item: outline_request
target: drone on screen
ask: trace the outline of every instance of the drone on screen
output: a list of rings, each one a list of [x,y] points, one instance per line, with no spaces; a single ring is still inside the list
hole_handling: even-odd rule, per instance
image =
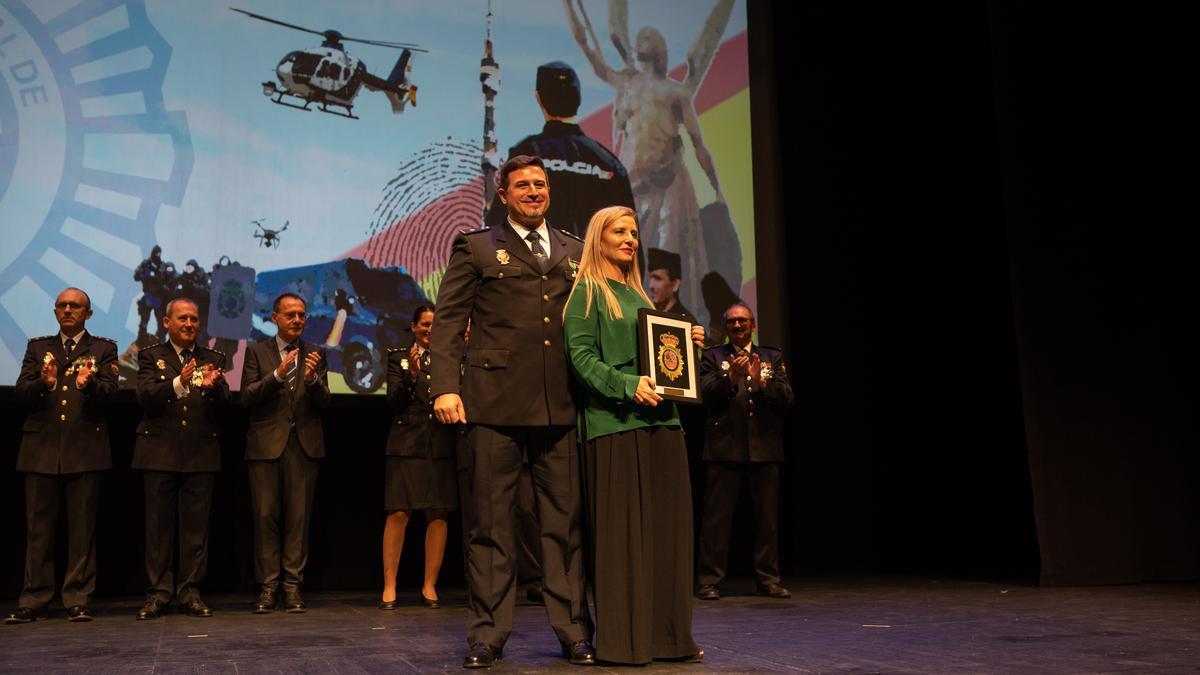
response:
[[[290,223],[290,221],[286,221],[283,227],[277,230],[267,228],[262,225],[264,219],[250,221],[260,230],[252,235],[254,238],[259,239],[259,246],[269,248],[278,248],[281,243],[281,233],[285,231]]]
[[[362,86],[372,91],[383,91],[390,102],[394,114],[402,113],[407,103],[416,104],[417,86],[408,80],[409,63],[414,51],[428,51],[409,43],[388,42],[347,37],[335,30],[317,31],[235,8],[229,8],[249,17],[297,30],[322,36],[324,40],[319,47],[290,52],[281,59],[275,69],[279,83],[268,81],[262,83],[262,92],[274,103],[307,111],[316,102],[320,111],[357,120],[353,112],[353,102]],[[368,73],[365,63],[345,50],[342,42],[352,42],[403,50],[387,79]]]

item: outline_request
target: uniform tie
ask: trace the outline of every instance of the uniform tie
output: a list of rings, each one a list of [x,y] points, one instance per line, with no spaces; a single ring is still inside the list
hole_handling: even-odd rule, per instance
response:
[[[67,338],[64,344],[65,354],[69,358],[72,353],[75,346],[75,342],[73,338]]]
[[[180,353],[181,363],[186,365],[191,358],[192,354],[191,349],[183,349]]]
[[[531,251],[535,256],[538,261],[540,266],[544,268],[547,255],[541,244],[541,237],[537,231],[532,231],[526,236],[526,240],[529,242]]]

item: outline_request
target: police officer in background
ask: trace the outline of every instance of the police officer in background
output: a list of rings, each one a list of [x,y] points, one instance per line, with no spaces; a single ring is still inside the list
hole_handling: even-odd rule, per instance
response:
[[[164,318],[163,311],[166,303],[169,299],[171,276],[167,271],[167,263],[163,261],[161,246],[155,244],[149,257],[141,262],[135,270],[134,279],[142,284],[143,293],[137,302],[139,325],[137,342],[139,346],[145,346],[149,340],[150,316],[153,311],[158,325],[154,328],[156,337],[161,340],[165,334],[162,324]]]
[[[617,205],[635,208],[627,170],[617,157],[600,143],[584,134],[575,119],[581,101],[580,82],[575,71],[566,62],[554,61],[537,68],[535,97],[543,112],[545,123],[542,133],[529,136],[511,148],[507,157],[523,155],[542,157],[549,183],[554,186],[554,199],[545,218],[556,227],[582,238],[590,218],[600,208]],[[509,214],[497,194],[488,212],[485,224],[492,227],[503,225]]]
[[[647,275],[648,279],[648,293],[657,310],[670,312],[694,324],[699,323],[695,316],[679,301],[678,292],[682,281],[681,274],[681,256],[677,253],[651,247],[648,251]]]
[[[87,333],[85,326],[92,313],[89,296],[78,288],[67,288],[55,299],[54,312],[61,331],[54,335],[30,339],[14,391],[31,408],[24,425],[16,468],[25,474],[27,533],[25,574],[18,610],[5,618],[8,624],[30,623],[43,616],[54,594],[55,532],[61,502],[65,499],[68,554],[62,597],[69,621],[92,621],[88,604],[96,584],[96,517],[99,501],[100,471],[111,468],[109,440],[103,405],[118,386],[117,350],[114,341]]]
[[[230,403],[229,387],[224,378],[225,355],[197,344],[201,323],[197,302],[181,297],[168,302],[164,322],[169,340],[139,351],[136,395],[145,413],[137,431],[132,467],[144,471],[146,534],[146,568],[149,579],[145,605],[137,614],[137,620],[157,619],[174,595],[185,613],[196,618],[212,616],[196,586],[206,577],[209,518],[215,475],[220,469],[219,413]],[[174,555],[176,535],[178,539],[178,556]],[[173,572],[178,561],[179,577]]]
[[[740,302],[726,309],[724,316],[730,343],[705,350],[700,363],[701,394],[708,415],[704,452],[706,485],[699,551],[699,599],[720,600],[719,585],[725,574],[731,526],[740,486],[744,479],[750,491],[755,532],[753,557],[759,595],[777,598],[790,598],[790,592],[780,584],[778,553],[779,471],[784,458],[783,425],[794,397],[781,351],[751,343],[756,323],[750,308]]]

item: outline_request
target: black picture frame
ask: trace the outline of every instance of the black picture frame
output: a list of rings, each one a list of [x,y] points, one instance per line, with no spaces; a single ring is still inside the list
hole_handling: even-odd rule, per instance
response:
[[[696,404],[700,403],[699,378],[699,358],[690,337],[692,324],[678,315],[648,308],[639,308],[637,322],[639,372],[651,378],[655,384],[656,392],[666,400],[686,404]]]

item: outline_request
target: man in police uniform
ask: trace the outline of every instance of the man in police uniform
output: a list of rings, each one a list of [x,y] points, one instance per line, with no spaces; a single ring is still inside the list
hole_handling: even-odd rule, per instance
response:
[[[557,227],[582,238],[592,215],[601,208],[618,205],[635,208],[627,170],[617,157],[597,141],[585,135],[576,122],[576,115],[581,101],[580,84],[577,74],[567,63],[556,61],[541,65],[537,70],[535,97],[543,112],[545,123],[542,133],[529,136],[511,148],[508,156],[530,155],[542,157],[549,182],[553,183],[555,195],[554,204],[547,212],[546,219]],[[501,226],[506,220],[508,213],[497,194],[488,212],[486,224],[491,227]]]
[[[679,301],[678,293],[681,282],[681,259],[680,254],[657,248],[649,248],[648,253],[647,273],[648,279],[648,293],[656,309],[674,314],[694,324],[698,324],[697,318]]]
[[[54,312],[61,331],[55,335],[30,339],[16,386],[17,396],[31,407],[24,426],[16,468],[25,473],[27,536],[24,582],[18,609],[7,617],[6,624],[29,623],[43,616],[54,594],[54,554],[55,530],[61,501],[66,497],[68,541],[67,568],[61,596],[70,621],[89,621],[93,618],[88,605],[96,583],[96,517],[99,500],[100,471],[111,468],[109,438],[102,406],[118,385],[117,349],[113,341],[89,334],[84,326],[92,314],[89,296],[78,288],[67,288],[55,299]]]
[[[749,307],[736,303],[723,313],[730,343],[705,350],[700,363],[701,392],[708,419],[705,435],[706,491],[699,552],[699,599],[719,600],[719,585],[725,574],[731,523],[740,485],[744,477],[748,483],[755,518],[754,565],[759,594],[776,598],[791,597],[787,589],[780,585],[778,558],[778,532],[779,468],[784,459],[782,434],[785,418],[794,398],[781,351],[752,344],[751,340],[756,324]]]
[[[132,468],[144,471],[146,535],[146,568],[149,580],[144,607],[137,613],[137,620],[157,619],[174,595],[185,614],[195,617],[212,616],[196,586],[205,578],[207,565],[209,514],[216,471],[220,470],[219,414],[229,403],[229,388],[223,376],[225,355],[196,344],[201,322],[197,302],[187,298],[177,298],[166,305],[164,323],[168,341],[140,350],[136,396],[145,411],[137,431]],[[173,554],[178,529],[178,558]],[[173,576],[177,559],[180,576]]]
[[[459,458],[462,481],[469,610],[468,641],[471,647],[463,667],[490,667],[499,659],[511,629],[515,590],[513,509],[522,462],[530,463],[540,525],[544,599],[547,615],[568,659],[575,664],[594,664],[591,621],[585,605],[582,548],[580,482],[575,430],[576,416],[563,340],[562,315],[582,250],[581,240],[548,226],[546,216],[550,201],[548,181],[539,157],[517,156],[507,160],[498,173],[498,194],[510,214],[507,223],[457,236],[440,288],[432,340],[431,381],[435,415],[441,423],[466,425]],[[462,337],[469,320],[472,331],[468,347]]]
[[[246,451],[254,526],[255,574],[261,588],[253,609],[256,614],[271,613],[277,606],[277,590],[282,583],[284,608],[293,614],[307,611],[300,593],[308,552],[308,533],[320,459],[325,455],[322,417],[330,401],[325,358],[320,348],[300,339],[307,320],[306,301],[295,293],[283,293],[273,301],[271,319],[278,327],[277,334],[248,347],[243,365],[240,402],[251,411]]]

